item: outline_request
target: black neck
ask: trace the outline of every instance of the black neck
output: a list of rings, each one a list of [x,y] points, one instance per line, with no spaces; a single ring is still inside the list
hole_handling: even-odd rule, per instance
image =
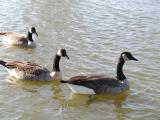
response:
[[[118,62],[117,69],[117,79],[121,81],[125,80],[126,78],[124,74],[123,73],[123,66],[125,62],[123,58],[121,57],[120,57]]]
[[[32,33],[28,32],[27,39],[28,37],[28,40],[33,42],[32,35]]]
[[[56,55],[55,56],[53,64],[53,70],[51,71],[56,71],[60,72],[59,64],[61,57],[62,56]]]

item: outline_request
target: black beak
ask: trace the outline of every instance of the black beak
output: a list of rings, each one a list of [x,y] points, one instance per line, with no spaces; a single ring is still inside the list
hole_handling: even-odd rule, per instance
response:
[[[131,58],[133,59],[132,60],[137,61],[139,60],[134,57]]]
[[[37,37],[38,35],[38,34],[35,30],[34,34],[35,33]]]
[[[68,59],[69,59],[68,55],[64,56]]]

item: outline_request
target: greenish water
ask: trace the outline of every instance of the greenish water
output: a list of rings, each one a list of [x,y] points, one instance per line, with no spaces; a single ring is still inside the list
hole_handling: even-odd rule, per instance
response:
[[[131,51],[135,57],[139,59],[139,62],[127,62],[124,67],[124,71],[130,82],[131,89],[122,94],[114,96],[105,95],[89,96],[72,94],[67,86],[56,81],[51,83],[23,82],[9,82],[8,74],[6,70],[0,66],[0,119],[5,120],[75,120],[104,120],[108,119],[113,120],[156,120],[160,119],[160,86],[159,82],[160,60],[160,2],[155,0],[137,0],[80,0],[31,0],[7,0],[3,1],[0,1],[0,31],[17,31],[25,34],[29,26],[35,26],[39,35],[37,39],[37,47],[34,49],[27,50],[14,47],[8,47],[0,42],[0,59],[9,60],[23,60],[32,61],[51,69],[52,67],[53,56],[58,48],[65,48],[67,51],[70,58],[70,61],[63,59],[61,62],[61,70],[63,74],[63,79],[67,80],[71,77],[76,75],[93,74],[103,74],[109,76],[115,76],[116,66],[119,55],[123,51]]]

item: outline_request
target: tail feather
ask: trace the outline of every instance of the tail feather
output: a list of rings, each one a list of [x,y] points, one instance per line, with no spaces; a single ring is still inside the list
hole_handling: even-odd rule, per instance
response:
[[[4,66],[5,68],[6,66],[6,62],[2,60],[0,60],[0,64]]]
[[[0,35],[5,35],[7,33],[5,32],[0,32]]]
[[[64,83],[68,83],[68,81],[62,80],[59,82]]]

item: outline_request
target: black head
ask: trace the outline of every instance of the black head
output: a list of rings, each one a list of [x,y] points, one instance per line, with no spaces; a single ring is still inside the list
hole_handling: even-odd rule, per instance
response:
[[[65,49],[58,49],[57,54],[58,55],[62,57],[66,57],[68,60],[69,58]]]
[[[37,32],[36,31],[35,27],[31,27],[29,30],[30,33],[35,34],[38,36]]]
[[[124,52],[122,53],[121,54],[121,58],[125,61],[132,60],[137,61],[139,60],[134,57],[133,56],[130,52]]]

